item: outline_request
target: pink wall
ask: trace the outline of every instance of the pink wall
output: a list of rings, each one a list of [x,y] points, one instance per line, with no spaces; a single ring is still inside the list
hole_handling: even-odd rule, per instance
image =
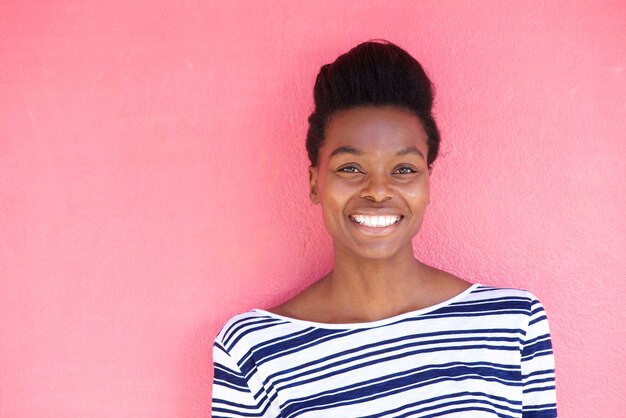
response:
[[[0,4],[0,417],[210,417],[210,344],[220,325],[234,312],[276,304],[330,268],[330,247],[317,209],[308,203],[304,140],[313,80],[319,66],[358,42],[379,36],[401,44],[422,61],[438,86],[437,112],[445,142],[432,179],[432,203],[415,249],[422,259],[474,281],[532,289],[547,306],[554,338],[561,417],[624,417],[625,402],[625,224],[626,10],[622,1],[293,1],[187,1],[39,2],[15,0]]]

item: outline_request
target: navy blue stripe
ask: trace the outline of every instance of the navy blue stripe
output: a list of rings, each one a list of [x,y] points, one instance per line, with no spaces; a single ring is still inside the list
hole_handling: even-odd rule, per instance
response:
[[[528,374],[522,375],[522,379],[526,380],[527,379],[531,377],[548,374],[549,375],[554,375],[555,371],[554,369],[547,369],[543,370],[539,370],[532,372]]]
[[[525,386],[528,386],[542,383],[546,383],[548,382],[553,383],[554,379],[553,377],[548,377],[546,378],[541,379],[537,379],[529,380],[524,382]]]
[[[557,412],[556,408],[551,408],[553,409],[540,410],[534,411],[536,410],[528,411],[524,410],[523,413],[523,418],[556,418],[557,416]]]
[[[546,315],[542,315],[529,321],[529,326],[531,326],[537,323],[542,321],[546,321],[547,319]]]
[[[521,297],[506,296],[502,297],[498,297],[487,299],[481,299],[465,301],[454,302],[447,305],[447,307],[464,306],[483,306],[488,305],[496,307],[503,305],[508,307],[512,305],[519,308],[522,308],[527,311],[529,310],[530,299],[526,297]]]
[[[539,392],[552,390],[556,389],[554,385],[549,385],[551,386],[547,386],[536,388],[524,389],[523,392],[525,394],[535,392]]]
[[[553,354],[552,350],[546,350],[548,351],[539,352],[535,353],[531,358],[522,358],[522,363],[524,363],[536,358],[548,355],[548,356],[552,356]]]

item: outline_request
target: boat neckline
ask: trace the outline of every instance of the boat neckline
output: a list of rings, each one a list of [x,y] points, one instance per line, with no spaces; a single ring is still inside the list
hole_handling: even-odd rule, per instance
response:
[[[371,328],[380,326],[399,321],[408,317],[419,316],[433,311],[449,305],[471,293],[481,285],[478,283],[474,283],[466,289],[452,297],[441,302],[431,306],[410,311],[379,320],[364,322],[340,323],[329,323],[310,321],[302,319],[294,318],[274,313],[267,310],[258,308],[252,309],[252,311],[258,313],[278,319],[296,324],[300,324],[312,327],[321,328],[335,328],[339,329],[352,328]]]

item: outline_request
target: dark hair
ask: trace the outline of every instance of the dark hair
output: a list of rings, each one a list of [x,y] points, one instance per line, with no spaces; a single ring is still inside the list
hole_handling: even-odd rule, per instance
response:
[[[312,166],[317,166],[319,149],[323,144],[325,128],[333,114],[339,111],[361,106],[382,106],[391,105],[406,109],[414,113],[421,120],[428,138],[428,151],[427,162],[429,167],[437,157],[440,139],[440,135],[432,113],[434,93],[433,85],[418,61],[401,48],[387,41],[369,41],[360,44],[337,58],[334,62],[322,66],[315,82],[314,91],[315,109],[308,119],[309,125],[306,142],[307,151]]]

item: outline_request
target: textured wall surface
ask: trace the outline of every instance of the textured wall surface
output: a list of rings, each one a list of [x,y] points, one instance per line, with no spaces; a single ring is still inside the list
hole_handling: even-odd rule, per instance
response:
[[[318,209],[308,203],[304,140],[314,78],[319,66],[361,41],[384,37],[410,50],[424,65],[437,86],[437,113],[443,136],[442,152],[432,178],[432,203],[414,249],[421,259],[472,281],[531,289],[547,307],[553,333],[561,417],[624,417],[626,373],[624,344],[626,253],[625,191],[626,125],[626,8],[623,1],[205,1],[117,0],[105,2],[7,0],[0,5],[0,417],[210,417],[211,341],[223,322],[235,312],[277,304],[318,277],[331,266],[331,250]]]

